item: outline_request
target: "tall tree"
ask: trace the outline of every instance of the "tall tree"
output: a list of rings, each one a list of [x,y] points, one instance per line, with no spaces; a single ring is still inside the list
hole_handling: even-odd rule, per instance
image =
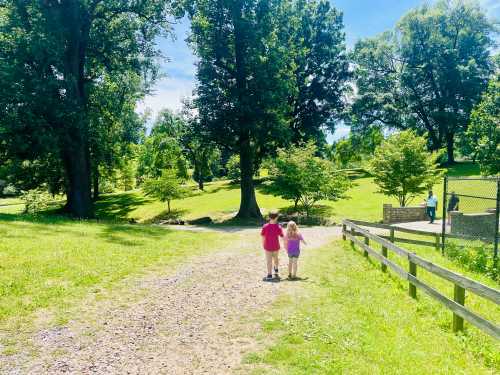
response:
[[[261,213],[256,200],[253,178],[255,167],[261,157],[283,143],[288,135],[287,128],[287,115],[291,112],[288,100],[291,84],[290,74],[291,56],[283,39],[287,36],[280,32],[279,15],[283,10],[283,1],[277,0],[197,0],[190,11],[192,22],[192,45],[198,58],[197,84],[195,103],[199,111],[201,122],[213,139],[240,155],[241,180],[241,199],[240,208],[237,216],[241,218],[261,218]]]
[[[89,99],[93,91],[106,75],[113,77],[120,73],[133,72],[149,80],[155,77],[156,71],[153,61],[159,55],[154,46],[156,36],[168,29],[169,2],[141,0],[69,0],[25,1],[3,0],[0,27],[2,79],[0,83],[0,126],[5,140],[2,144],[3,151],[23,160],[43,160],[48,154],[61,161],[64,168],[68,211],[79,217],[93,216],[93,207],[91,197],[90,114],[94,109]]]
[[[342,16],[325,0],[242,0],[218,1],[198,0],[188,7],[192,21],[192,45],[199,58],[197,75],[198,81],[195,104],[199,110],[201,123],[214,140],[239,155],[241,175],[241,202],[238,217],[262,217],[256,200],[252,177],[263,157],[275,154],[278,147],[294,142],[311,139],[320,144],[325,142],[324,130],[334,129],[334,119],[343,110],[343,93],[346,89],[349,76],[342,29]]]
[[[379,123],[392,128],[406,129],[410,128],[428,136],[430,150],[437,150],[445,145],[449,163],[454,162],[455,137],[466,130],[472,108],[478,102],[492,71],[491,51],[494,30],[481,9],[474,3],[458,1],[440,1],[433,6],[425,5],[409,12],[399,23],[395,31],[357,43],[353,56],[355,62],[358,93],[352,108],[353,115],[351,119],[355,126],[364,127]]]
[[[325,132],[334,132],[336,123],[344,108],[345,101],[344,96],[348,88],[350,75],[345,45],[345,38],[343,27],[342,14],[326,0],[300,0],[293,2],[287,15],[290,18],[283,23],[290,28],[291,41],[290,50],[293,51],[294,73],[296,89],[291,100],[293,108],[291,124],[294,142],[313,140],[320,146],[326,142]]]

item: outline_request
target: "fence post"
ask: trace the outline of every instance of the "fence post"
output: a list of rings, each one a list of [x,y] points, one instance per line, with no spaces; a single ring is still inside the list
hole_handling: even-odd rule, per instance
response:
[[[354,238],[355,236],[355,230],[352,226],[351,229],[352,230],[350,230],[352,238]],[[354,242],[353,239],[350,240],[351,246],[354,246]]]
[[[368,237],[365,237],[364,243],[368,246],[369,245],[369,241],[370,241]],[[368,253],[369,255],[368,251],[364,250],[363,255],[366,257],[368,257]]]
[[[446,219],[447,221],[446,214],[447,197],[448,181],[448,176],[445,176],[444,179],[443,193],[443,197],[442,206],[443,206],[442,211],[443,212],[442,219],[441,248],[441,252],[443,256],[444,254],[445,247],[446,227]]]
[[[415,277],[417,276],[417,265],[410,260],[409,261],[409,274],[410,274]],[[409,294],[412,298],[416,298],[417,295],[416,286],[409,282]]]
[[[465,302],[465,289],[460,286],[456,284],[454,286],[454,301],[459,304],[463,306]],[[453,313],[453,332],[455,332],[462,331],[464,326],[464,322],[463,318]]]
[[[346,238],[346,234],[345,236],[346,231],[346,227],[347,228],[345,223],[343,223],[342,226],[342,238],[345,242]]]
[[[382,256],[386,258],[387,258],[388,254],[387,248],[383,246],[381,250],[382,250]],[[387,272],[387,265],[383,263],[381,263],[381,269],[383,272]]]
[[[390,231],[390,242],[394,243],[395,241],[395,232],[394,228],[391,228]]]

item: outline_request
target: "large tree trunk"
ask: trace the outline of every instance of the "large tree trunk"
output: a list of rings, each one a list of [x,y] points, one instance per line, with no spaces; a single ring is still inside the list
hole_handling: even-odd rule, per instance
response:
[[[86,52],[90,29],[90,19],[88,13],[81,8],[81,3],[76,0],[69,0],[61,3],[60,21],[64,28],[66,40],[64,67],[64,78],[66,82],[67,94],[74,104],[72,108],[73,112],[66,120],[66,134],[63,154],[68,183],[67,194],[67,208],[73,216],[81,218],[88,218],[93,216],[93,204],[91,194],[91,171],[88,139],[87,96],[85,89],[85,70]]]
[[[240,168],[241,176],[240,180],[241,194],[241,199],[239,211],[237,217],[243,219],[253,218],[262,219],[262,215],[257,204],[253,180],[254,168],[254,156],[251,144],[251,126],[246,111],[248,111],[248,84],[247,80],[248,76],[245,64],[245,54],[246,50],[242,16],[242,7],[241,3],[235,2],[231,12],[233,21],[236,74],[236,85],[238,89],[238,98],[240,109],[238,116],[238,120],[240,128],[239,146],[240,160]]]
[[[452,133],[447,133],[446,137],[447,157],[447,164],[453,164],[455,163],[454,154],[454,134]]]
[[[88,218],[93,217],[93,204],[91,196],[91,183],[89,163],[88,153],[85,147],[85,143],[81,141],[72,147],[65,150],[64,155],[64,161],[68,185],[67,188],[67,201],[66,208],[71,215],[80,218]]]
[[[253,174],[254,170],[253,161],[253,156],[249,139],[247,138],[242,140],[240,146],[240,164],[241,176],[240,180],[241,194],[241,199],[239,211],[236,217],[243,219],[253,218],[262,219],[262,215],[256,200],[255,190],[253,180]]]

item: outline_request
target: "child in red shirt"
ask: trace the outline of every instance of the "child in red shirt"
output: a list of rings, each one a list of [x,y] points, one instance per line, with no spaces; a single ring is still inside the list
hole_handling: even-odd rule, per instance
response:
[[[262,227],[261,234],[263,243],[263,247],[265,251],[266,256],[267,270],[267,275],[264,279],[264,281],[269,281],[273,280],[272,271],[274,262],[274,275],[275,279],[279,280],[279,269],[278,271],[279,261],[278,256],[280,248],[280,244],[279,237],[284,237],[283,231],[281,227],[278,223],[279,216],[277,212],[271,212],[269,215],[269,222]]]

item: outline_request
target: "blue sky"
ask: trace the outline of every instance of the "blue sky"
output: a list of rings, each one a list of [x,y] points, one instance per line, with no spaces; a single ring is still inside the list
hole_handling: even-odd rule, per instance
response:
[[[188,20],[183,20],[174,26],[175,40],[167,39],[160,39],[158,43],[161,50],[169,61],[162,62],[162,70],[166,76],[157,82],[153,95],[149,96],[137,106],[141,113],[148,107],[154,115],[164,108],[168,108],[175,111],[181,108],[181,98],[190,96],[195,84],[195,59],[185,41],[189,32],[189,24]],[[397,22],[409,9],[430,1],[420,0],[331,0],[332,4],[343,12],[347,46],[351,48],[357,40],[366,37],[373,36],[394,27]],[[480,3],[490,16],[500,20],[500,0],[481,0]],[[349,129],[344,126],[339,126],[332,139],[338,139],[348,134]]]

